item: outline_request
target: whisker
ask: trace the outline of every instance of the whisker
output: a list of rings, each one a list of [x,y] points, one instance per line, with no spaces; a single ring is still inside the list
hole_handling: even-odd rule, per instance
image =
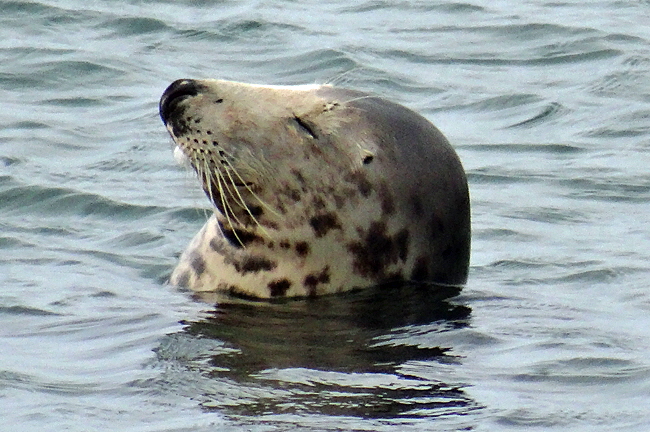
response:
[[[219,165],[215,165],[213,160],[213,166],[216,166],[215,170],[219,179],[220,193],[225,201],[228,207],[229,212],[238,225],[245,225],[237,216],[231,203],[232,202],[226,198],[229,196],[231,200],[235,201],[237,204],[237,198],[233,192],[233,189],[237,190],[235,186],[233,185],[231,180],[226,178],[223,171],[221,170]],[[226,169],[226,173],[230,178],[230,176]],[[230,185],[232,187],[227,187]]]
[[[245,248],[244,242],[240,238],[231,218],[234,218],[238,225],[243,225],[237,217],[231,205],[226,199],[226,194],[224,191],[224,187],[232,196],[232,193],[225,184],[226,181],[223,174],[219,168],[219,164],[215,164],[213,160],[214,171],[216,175],[214,177],[217,181],[219,190],[220,200],[224,210],[224,215],[229,226],[233,234],[242,247]],[[207,167],[210,168],[207,159],[205,162]],[[214,182],[208,182],[211,184]]]
[[[230,182],[234,189],[237,194],[237,198],[233,197],[233,198],[238,200],[242,206],[247,212],[256,225],[260,228],[264,235],[266,235],[270,239],[271,237],[265,227],[261,225],[258,219],[254,216],[249,207],[243,198],[238,188],[235,184],[235,182],[230,172],[234,170],[234,169],[229,170],[227,168],[225,171],[229,178]]]
[[[343,103],[348,103],[366,99],[378,99],[378,96],[372,95],[363,95],[365,96],[360,96],[356,98],[354,98],[347,100],[343,101]]]
[[[205,162],[204,160],[198,161],[197,159],[196,164],[196,171],[198,176],[200,180],[204,184],[210,184],[207,181],[206,172],[203,166],[198,162]],[[206,192],[212,204],[214,203],[214,199],[212,191],[209,185]],[[203,209],[205,218],[209,218],[207,209]],[[214,206],[213,211],[214,213]]]
[[[362,70],[362,68],[358,66],[356,66],[335,76],[325,82],[325,84],[332,85],[339,85],[344,82],[348,82],[348,83],[352,81],[351,79],[348,79],[350,75],[360,70]]]
[[[263,200],[259,196],[254,190],[250,187],[249,182],[245,181],[236,168],[226,159],[224,161],[230,169],[235,174],[242,184],[259,203],[266,209],[274,215],[278,217],[281,217],[280,213],[277,211]]]
[[[235,209],[238,205],[247,213],[254,225],[258,227],[263,235],[270,239],[271,235],[254,214],[244,198],[238,187],[244,186],[253,198],[265,209],[275,216],[281,217],[278,211],[263,200],[254,190],[250,182],[246,181],[231,162],[234,156],[224,149],[219,148],[205,153],[194,153],[192,159],[199,178],[203,183],[206,193],[213,204],[219,203],[226,223],[241,246],[245,247],[243,242],[237,233],[235,226],[244,226]]]
[[[226,180],[220,170],[216,169],[210,178],[212,180],[210,184],[216,183],[218,188],[219,200],[222,206],[224,215],[225,215],[229,223],[232,226],[231,218],[235,220],[237,224],[241,224],[237,218],[235,214],[234,210],[228,199],[228,195],[232,195],[232,192],[228,188],[226,184]]]

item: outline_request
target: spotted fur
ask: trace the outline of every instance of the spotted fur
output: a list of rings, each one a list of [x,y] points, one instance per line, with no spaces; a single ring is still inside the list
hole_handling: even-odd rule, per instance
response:
[[[468,268],[470,235],[467,181],[458,157],[441,133],[423,117],[401,106],[363,93],[326,86],[268,87],[215,80],[177,80],[164,92],[160,104],[160,114],[179,151],[196,171],[203,188],[216,210],[183,254],[169,281],[196,291],[220,291],[233,296],[249,298],[274,298],[322,295],[400,280],[456,284],[465,283]]]

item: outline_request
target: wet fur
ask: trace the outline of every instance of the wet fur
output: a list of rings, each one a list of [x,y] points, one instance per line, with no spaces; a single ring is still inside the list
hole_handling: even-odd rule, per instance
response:
[[[186,250],[171,277],[171,283],[200,291],[221,291],[243,297],[266,298],[328,294],[395,281],[410,280],[456,285],[466,282],[470,245],[469,202],[466,178],[459,159],[443,135],[423,117],[399,105],[359,92],[326,86],[277,88],[214,80],[180,80],[169,86],[161,100],[161,114],[175,143],[189,159],[216,211]]]

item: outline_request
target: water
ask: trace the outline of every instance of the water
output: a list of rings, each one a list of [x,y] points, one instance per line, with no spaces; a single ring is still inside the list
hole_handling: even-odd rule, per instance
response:
[[[0,430],[213,431],[347,430],[372,431],[472,430],[643,431],[650,429],[650,297],[648,287],[650,252],[650,79],[650,3],[646,1],[494,1],[220,2],[84,1],[78,0],[0,1],[0,339]],[[164,284],[180,252],[205,220],[207,204],[191,174],[173,164],[169,139],[157,116],[157,100],[167,84],[179,77],[213,77],[274,84],[333,83],[376,93],[418,110],[438,125],[455,145],[468,172],[473,206],[473,247],[470,280],[460,295],[445,301],[407,290],[388,295],[371,291],[311,302],[212,306]]]

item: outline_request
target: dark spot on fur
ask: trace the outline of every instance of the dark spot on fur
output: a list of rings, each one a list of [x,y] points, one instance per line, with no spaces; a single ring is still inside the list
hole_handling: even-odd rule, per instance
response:
[[[404,229],[392,236],[388,235],[385,222],[373,222],[367,231],[360,230],[360,240],[352,243],[348,244],[348,250],[354,255],[353,268],[354,272],[362,276],[372,278],[378,281],[384,281],[391,275],[386,273],[387,267],[391,264],[397,264],[400,260],[405,261],[408,255],[409,235],[408,231]]]
[[[358,171],[347,175],[345,179],[346,180],[356,185],[358,190],[363,196],[367,198],[371,194],[372,190],[372,186],[363,172]]]
[[[400,260],[404,261],[408,258],[409,244],[409,231],[406,229],[401,229],[395,236],[395,246],[397,250],[398,254]]]
[[[283,249],[290,249],[291,247],[291,245],[289,241],[287,240],[282,240],[284,241],[280,241],[279,246]]]
[[[310,296],[314,296],[317,294],[316,289],[319,284],[326,284],[330,282],[330,277],[329,266],[325,266],[319,273],[314,273],[307,275],[304,279],[303,284],[308,291]]]
[[[233,263],[236,270],[240,273],[244,274],[251,273],[255,273],[261,271],[268,271],[272,270],[278,266],[275,262],[268,260],[264,258],[252,256],[248,256],[241,260]]]
[[[221,231],[228,242],[235,247],[240,248],[254,242],[263,242],[263,238],[254,233],[241,229],[231,229],[224,227],[220,220],[219,225]]]
[[[216,104],[222,103],[223,101],[223,99],[221,98],[218,99],[213,102]]]
[[[277,223],[266,219],[264,219],[257,221],[261,224],[260,225],[273,229],[279,229],[279,227]]]
[[[304,241],[300,241],[295,244],[295,249],[298,256],[303,257],[307,256],[310,252],[310,247],[308,243]]]
[[[338,194],[333,194],[332,197],[333,198],[337,209],[342,209],[345,205],[347,201],[347,198]]]
[[[191,258],[190,263],[191,268],[196,272],[197,277],[202,275],[205,271],[205,267],[206,267],[204,258],[203,257],[197,254],[193,254]]]
[[[315,196],[312,201],[312,203],[313,207],[317,210],[321,210],[326,208],[326,202],[319,196]]]
[[[291,286],[291,282],[287,279],[281,279],[276,281],[270,282],[268,285],[269,292],[271,297],[276,297],[285,296],[287,292]]]
[[[384,215],[391,215],[395,212],[395,208],[394,199],[388,187],[383,183],[379,189],[379,196],[381,201],[381,205],[382,211]]]
[[[288,187],[284,192],[285,195],[290,199],[295,202],[299,202],[301,199],[301,193],[299,190],[291,188]]]
[[[426,281],[429,276],[429,256],[419,256],[416,260],[413,270],[412,270],[410,279],[414,281]]]
[[[291,172],[299,183],[304,187],[306,185],[306,181],[304,177],[300,171],[296,170],[292,170]]]
[[[260,206],[249,206],[248,209],[250,213],[253,217],[257,217],[261,216],[264,212],[262,207]]]
[[[326,235],[330,230],[335,229],[342,229],[339,218],[336,214],[332,213],[327,213],[315,216],[310,219],[310,223],[315,233],[316,237],[322,237]]]
[[[393,214],[395,210],[394,203],[392,199],[392,197],[388,196],[386,197],[382,197],[381,200],[381,207],[383,215],[387,215],[388,216]]]
[[[178,278],[176,282],[176,286],[183,288],[188,288],[189,286],[189,281],[191,276],[189,272],[190,271],[184,271]]]

